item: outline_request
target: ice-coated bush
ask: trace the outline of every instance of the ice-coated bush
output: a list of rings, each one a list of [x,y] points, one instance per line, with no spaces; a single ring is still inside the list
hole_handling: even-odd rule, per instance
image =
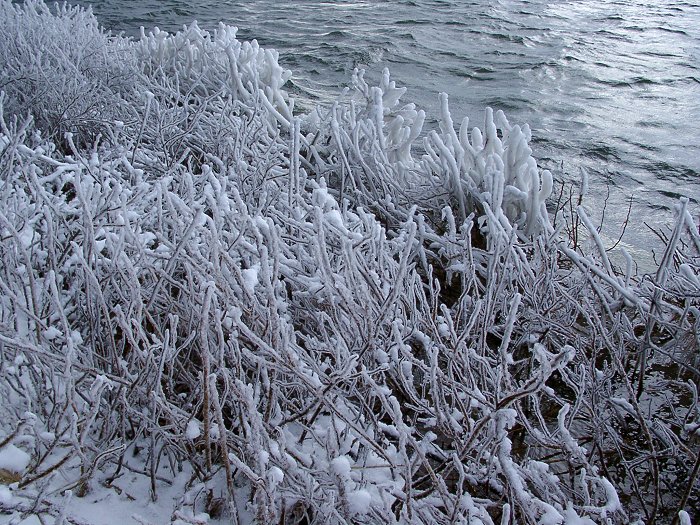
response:
[[[656,274],[634,276],[630,256],[625,269],[616,268],[583,208],[574,218],[587,242],[575,245],[551,225],[545,207],[552,176],[538,170],[528,145],[530,129],[509,124],[502,113],[487,111],[483,130],[454,127],[444,96],[439,129],[421,134],[425,113],[399,101],[404,92],[384,76],[379,86],[369,86],[357,71],[352,93],[308,116],[295,115],[276,54],[236,39],[234,29],[223,25],[210,34],[193,24],[174,36],[158,31],[134,41],[103,35],[89,12],[34,3],[16,6],[4,0],[2,17],[20,21],[0,27],[38,38],[42,23],[55,33],[71,32],[66,48],[55,63],[29,57],[27,68],[74,90],[69,65],[83,60],[71,46],[99,36],[103,60],[82,73],[97,93],[120,67],[130,72],[109,89],[122,105],[99,105],[99,130],[77,114],[73,125],[54,127],[43,116],[52,103],[52,91],[28,100],[19,91],[16,71],[0,106],[0,511],[20,518],[35,514],[63,523],[73,520],[71,497],[122,490],[139,506],[181,486],[163,521],[192,524],[221,519],[232,523],[414,523],[513,524],[663,523],[696,517],[699,456],[700,236],[688,200],[681,201]],[[123,489],[131,477],[146,480],[146,493]],[[0,48],[10,58],[15,51],[3,39]]]
[[[65,132],[78,132],[88,145],[115,121],[135,117],[124,102],[124,96],[134,89],[134,56],[126,39],[110,36],[101,29],[91,11],[63,4],[50,8],[42,2],[29,0],[22,3],[3,1],[0,5],[0,65],[0,89],[7,94],[6,105],[7,114],[33,117],[36,127],[60,142]]]
[[[440,94],[441,106],[439,128],[421,137],[426,114],[411,103],[402,105],[400,100],[406,88],[397,88],[385,69],[380,86],[369,87],[362,71],[355,71],[353,78],[355,98],[348,103],[339,103],[326,111],[309,147],[317,164],[316,171],[332,174],[341,190],[341,196],[373,205],[382,216],[396,216],[395,206],[406,209],[417,204],[428,217],[447,206],[455,210],[456,218],[461,224],[471,212],[477,213],[480,231],[488,237],[504,230],[508,236],[514,226],[519,237],[526,238],[549,226],[545,202],[552,190],[551,172],[539,170],[528,145],[531,135],[529,127],[512,126],[501,111],[486,110],[483,131],[477,127],[469,129],[469,119],[465,117],[457,133],[450,113],[446,94]]]
[[[252,109],[262,104],[276,119],[275,124],[289,126],[293,109],[286,93],[282,88],[291,75],[290,71],[284,69],[279,65],[277,51],[261,49],[257,42],[241,42],[236,39],[236,28],[222,24],[212,33],[201,30],[195,22],[174,35],[156,29],[147,35],[143,33],[136,45],[136,52],[140,66],[150,81],[169,82],[170,93],[187,94],[203,98],[214,96],[231,97],[248,105]]]

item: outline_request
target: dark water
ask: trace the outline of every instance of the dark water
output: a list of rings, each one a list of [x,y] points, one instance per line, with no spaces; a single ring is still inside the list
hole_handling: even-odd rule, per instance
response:
[[[480,123],[485,105],[504,110],[512,123],[531,123],[535,156],[561,180],[574,180],[583,168],[589,172],[591,192],[589,205],[600,220],[606,198],[604,235],[611,246],[617,238],[632,198],[632,214],[622,244],[644,263],[643,252],[656,241],[645,223],[655,227],[671,222],[673,205],[681,194],[690,197],[692,213],[698,215],[700,196],[700,0],[618,1],[584,0],[505,0],[497,1],[423,0],[323,1],[93,0],[94,12],[107,28],[136,35],[140,26],[174,30],[196,18],[202,27],[214,27],[219,20],[239,27],[239,36],[279,50],[282,64],[294,71],[292,91],[304,100],[331,101],[340,87],[347,84],[353,67],[367,67],[369,78],[377,78],[386,65],[397,82],[410,88],[404,100],[416,102],[435,116],[439,91],[449,93],[454,120],[466,116]]]

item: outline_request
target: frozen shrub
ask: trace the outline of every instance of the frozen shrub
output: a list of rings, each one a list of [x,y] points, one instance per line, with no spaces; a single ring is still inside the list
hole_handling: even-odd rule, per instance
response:
[[[212,33],[201,30],[195,22],[174,35],[156,29],[147,35],[143,33],[136,46],[136,54],[141,68],[151,82],[161,83],[168,82],[169,94],[187,94],[201,98],[219,96],[225,99],[230,97],[249,106],[250,111],[262,106],[279,122],[270,122],[288,127],[293,112],[287,94],[282,88],[292,73],[279,66],[277,51],[261,49],[256,41],[242,43],[236,39],[236,28],[222,24]]]
[[[545,203],[552,190],[552,175],[547,171],[540,172],[528,145],[531,135],[529,127],[512,126],[500,110],[495,116],[491,109],[486,110],[483,131],[476,127],[469,129],[469,118],[464,118],[458,133],[454,128],[446,94],[441,94],[441,111],[438,130],[433,130],[420,140],[426,114],[411,103],[402,105],[400,101],[406,89],[396,87],[385,69],[380,86],[370,87],[366,82],[362,71],[355,71],[353,79],[354,92],[360,99],[337,104],[324,115],[309,147],[317,171],[334,180],[342,198],[346,197],[365,205],[370,205],[386,218],[402,216],[397,207],[406,209],[415,204],[438,225],[442,221],[434,215],[448,205],[454,210],[460,226],[471,212],[477,215],[481,232],[488,237],[504,231],[507,236],[515,226],[518,237],[526,238],[548,227],[549,223]],[[421,155],[414,154],[414,149],[421,151]],[[445,229],[444,223],[437,228]]]
[[[399,101],[404,92],[384,76],[380,86],[368,87],[359,71],[354,78],[356,97],[303,119],[295,117],[275,54],[236,40],[234,29],[222,25],[212,34],[193,25],[174,35],[156,32],[135,42],[104,37],[106,71],[114,68],[112,51],[125,52],[130,85],[118,92],[129,118],[106,116],[101,139],[90,143],[78,120],[73,133],[48,132],[37,112],[48,99],[30,103],[11,88],[0,106],[0,496],[2,512],[49,515],[59,522],[70,520],[71,498],[110,487],[128,471],[147,478],[152,501],[183,472],[189,479],[170,517],[174,523],[200,523],[204,512],[237,523],[482,523],[571,524],[688,521],[697,501],[698,371],[700,236],[686,199],[680,202],[667,250],[655,275],[633,276],[631,262],[617,270],[583,209],[578,214],[589,241],[574,247],[551,227],[544,205],[552,178],[538,171],[527,144],[529,129],[510,125],[502,114],[486,114],[484,130],[455,130],[444,98],[440,128],[423,138],[421,155],[416,153],[425,114]],[[62,7],[52,15],[42,3],[16,7],[4,1],[2,15],[23,20],[15,29],[31,33],[42,23],[60,28],[80,19],[86,28],[73,30],[78,43],[98,29],[90,13]],[[69,69],[53,65],[46,78],[63,78]],[[84,74],[91,82],[105,73],[98,67]]]
[[[30,0],[22,3],[3,1],[0,5],[0,18],[3,22],[0,28],[0,89],[7,94],[6,113],[33,117],[38,129],[60,142],[65,132],[73,132],[80,137],[83,144],[88,145],[115,120],[123,120],[135,117],[124,104],[123,95],[133,89],[135,58],[128,40],[107,34],[99,26],[91,11],[63,4],[50,8],[42,2]]]

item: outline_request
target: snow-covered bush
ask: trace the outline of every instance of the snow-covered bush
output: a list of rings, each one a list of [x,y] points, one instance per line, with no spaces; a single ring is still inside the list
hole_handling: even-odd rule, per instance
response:
[[[134,56],[126,39],[108,36],[99,26],[91,11],[63,4],[52,9],[42,2],[29,0],[20,4],[7,1],[0,2],[0,65],[0,89],[8,95],[5,103],[7,114],[33,117],[36,127],[60,142],[65,132],[78,133],[84,144],[89,145],[115,121],[135,117],[122,98],[134,88]]]
[[[460,225],[472,211],[478,214],[480,231],[487,236],[503,231],[507,234],[515,227],[520,238],[527,238],[547,227],[549,223],[545,202],[552,190],[552,175],[547,171],[540,172],[528,146],[531,135],[529,126],[512,126],[501,111],[486,110],[483,131],[477,127],[469,129],[469,119],[465,117],[457,133],[450,113],[446,94],[440,94],[441,106],[439,128],[420,138],[426,114],[412,103],[401,105],[400,100],[406,88],[397,88],[385,69],[380,86],[369,87],[362,71],[355,71],[353,79],[355,98],[348,103],[339,103],[326,111],[309,147],[316,164],[315,171],[334,176],[341,191],[341,196],[375,207],[380,215],[388,217],[400,215],[396,207],[406,209],[415,204],[429,217],[447,206],[453,208]]]
[[[72,33],[75,45],[91,35],[101,35],[104,61],[83,75],[97,86],[122,68],[130,72],[117,92],[122,106],[100,108],[99,141],[77,123],[57,129],[42,117],[52,98],[23,99],[16,85],[3,95],[0,116],[0,512],[53,515],[60,524],[72,519],[71,497],[108,491],[130,494],[129,483],[150,489],[135,500],[162,498],[168,483],[179,490],[168,510],[173,523],[202,523],[221,514],[234,523],[520,523],[561,524],[665,522],[697,503],[699,405],[697,354],[700,344],[700,235],[685,200],[679,204],[677,224],[656,275],[638,276],[614,266],[583,208],[578,215],[590,241],[573,248],[551,225],[543,204],[551,188],[551,175],[539,172],[527,144],[530,129],[509,124],[502,114],[487,112],[484,130],[455,130],[444,97],[439,129],[420,139],[425,113],[398,101],[403,93],[385,75],[380,86],[369,87],[359,71],[354,78],[355,94],[309,116],[295,116],[275,54],[236,40],[234,29],[222,25],[212,34],[192,25],[176,35],[155,32],[136,41],[104,36],[88,12],[29,3],[20,8],[2,0],[2,16],[19,20],[16,31],[33,35],[41,24]],[[43,75],[64,82],[72,51]]]

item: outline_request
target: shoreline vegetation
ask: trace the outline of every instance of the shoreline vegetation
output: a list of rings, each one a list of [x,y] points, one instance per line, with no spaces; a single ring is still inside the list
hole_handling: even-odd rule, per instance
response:
[[[482,127],[456,122],[443,94],[438,129],[423,133],[424,112],[407,102],[386,71],[379,86],[370,86],[359,70],[334,105],[298,115],[284,87],[291,74],[278,65],[276,52],[236,39],[236,28],[224,25],[210,33],[193,24],[174,35],[156,30],[135,40],[104,33],[89,9],[0,0],[0,435],[0,523],[326,524],[330,523],[505,524],[692,523],[700,506],[700,231],[685,198],[677,203],[675,228],[659,233],[667,246],[654,273],[636,274],[632,258],[621,250],[617,266],[585,211],[586,180],[563,202],[552,195],[552,174],[539,170],[528,145],[530,130],[487,108]]]

